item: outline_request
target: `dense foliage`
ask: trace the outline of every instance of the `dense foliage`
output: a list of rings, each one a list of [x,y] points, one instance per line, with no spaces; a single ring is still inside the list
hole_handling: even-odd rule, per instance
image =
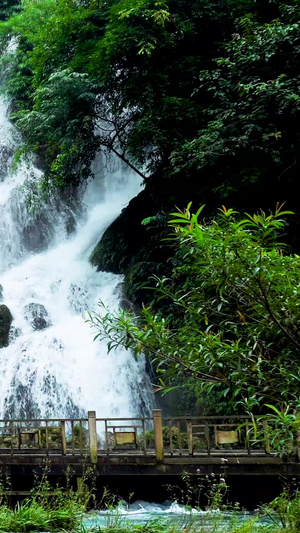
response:
[[[168,204],[187,202],[192,198],[206,198],[216,205],[220,197],[230,196],[236,205],[246,205],[252,200],[257,205],[258,193],[262,205],[281,199],[293,201],[299,169],[299,135],[297,129],[299,106],[299,3],[295,1],[213,0],[82,0],[22,0],[22,11],[1,24],[2,48],[13,35],[18,39],[17,52],[5,59],[12,65],[7,80],[7,91],[14,101],[15,121],[25,136],[27,149],[37,151],[43,159],[46,171],[45,184],[59,186],[76,185],[90,176],[90,163],[100,146],[110,153],[114,153],[152,180],[159,179],[159,191],[165,191]],[[11,14],[10,8],[19,2],[6,0],[2,8],[2,16]]]
[[[0,21],[1,21],[5,20],[11,16],[19,9],[21,2],[21,0],[3,0],[1,1],[0,10]]]
[[[178,251],[171,277],[167,278],[156,278],[157,291],[156,296],[168,300],[173,311],[168,318],[152,311],[149,307],[143,309],[142,316],[137,317],[127,312],[116,314],[106,313],[91,315],[91,323],[98,331],[97,336],[109,339],[108,348],[113,349],[120,345],[133,349],[137,354],[143,351],[149,354],[154,360],[165,381],[164,386],[175,377],[175,383],[180,373],[199,382],[204,390],[217,386],[222,396],[230,400],[232,405],[242,401],[250,410],[260,408],[268,402],[280,409],[287,405],[298,407],[300,378],[299,369],[300,344],[299,329],[300,313],[299,301],[300,279],[299,256],[289,255],[284,252],[284,247],[277,240],[278,234],[285,224],[282,215],[286,214],[277,207],[276,212],[267,216],[264,212],[241,219],[234,211],[223,208],[217,218],[206,223],[200,220],[201,209],[195,214],[191,214],[189,207],[185,212],[174,213],[174,218],[170,222]]]
[[[204,224],[192,215],[193,225],[178,226],[179,250],[172,270],[166,260],[172,249],[157,252],[163,225],[161,221],[176,204],[181,209],[190,201],[208,204],[208,214],[224,202],[240,209],[267,209],[281,200],[296,213],[294,225],[299,224],[298,186],[300,139],[299,129],[300,107],[300,3],[294,0],[3,0],[0,9],[0,43],[6,80],[5,89],[12,101],[12,118],[26,141],[15,160],[29,152],[36,152],[45,171],[43,188],[73,189],[92,176],[91,162],[99,151],[119,157],[145,179],[145,192],[127,213],[126,226],[122,217],[105,240],[105,247],[116,227],[127,229],[114,236],[119,249],[108,253],[111,262],[104,261],[101,247],[95,263],[121,273],[133,268],[124,285],[128,296],[133,296],[133,277],[142,286],[150,272],[161,272],[161,264],[156,268],[158,254],[168,280],[158,281],[164,307],[163,316],[144,309],[147,331],[134,330],[141,338],[137,346],[143,346],[145,333],[153,351],[158,349],[156,360],[161,371],[168,368],[169,376],[184,374],[235,399],[251,398],[261,404],[267,401],[279,406],[278,389],[283,403],[297,403],[299,375],[296,368],[300,340],[298,333],[298,257],[285,254],[276,244],[260,240],[262,227],[272,235],[280,225],[278,212],[270,219],[262,213],[240,225],[231,210],[211,224]],[[135,247],[127,245],[137,225],[134,216],[151,220],[150,224],[139,228]],[[289,229],[289,239],[299,247],[298,231]],[[148,235],[152,235],[150,250],[145,260]],[[135,343],[130,333],[122,342]],[[187,223],[188,210],[181,220]]]

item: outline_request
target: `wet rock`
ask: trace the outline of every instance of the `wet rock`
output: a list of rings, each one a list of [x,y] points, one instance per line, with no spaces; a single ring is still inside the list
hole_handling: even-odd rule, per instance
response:
[[[168,260],[172,252],[165,244],[164,240],[170,232],[167,225],[168,215],[160,212],[160,199],[145,190],[131,200],[128,205],[106,230],[91,254],[90,261],[99,271],[107,271],[119,274],[125,274],[125,280],[122,306],[129,307],[124,298],[128,300],[133,304],[140,306],[144,303],[148,304],[153,298],[153,291],[145,288],[155,285],[154,281],[150,279],[153,275],[168,275],[168,268],[170,264]],[[149,217],[155,219],[149,224],[142,224],[142,220]]]
[[[89,295],[87,290],[85,287],[81,287],[75,284],[71,283],[70,286],[68,299],[70,303],[70,306],[79,314],[85,313],[89,308]]]
[[[13,319],[12,315],[9,309],[6,305],[2,304],[1,306],[0,304],[0,348],[6,347],[8,345],[9,341],[9,332],[11,324],[11,323]]]
[[[22,332],[20,328],[13,326],[11,326],[9,333],[9,344],[11,344],[20,336]]]
[[[25,383],[20,381],[18,377],[18,368],[16,368],[15,374],[12,378],[10,385],[11,394],[5,399],[3,419],[24,419],[28,418],[35,419],[35,418],[63,416],[69,418],[84,418],[86,413],[76,405],[66,389],[57,382],[56,377],[47,372],[42,381],[38,383],[44,402],[39,402],[40,398],[36,398],[36,392],[38,376],[36,370],[32,371],[28,368]]]
[[[30,324],[34,330],[42,330],[50,326],[52,323],[48,313],[44,306],[40,304],[32,302],[24,307],[24,312],[25,318]]]
[[[29,381],[27,385],[22,384],[15,376],[12,380],[11,385],[12,392],[10,396],[5,400],[4,409],[4,418],[37,418],[41,416],[38,406],[36,402],[33,398],[31,387],[34,382],[34,376],[30,376]]]
[[[9,203],[9,207],[13,221],[18,230],[22,246],[27,251],[36,253],[44,250],[49,246],[57,232],[62,232],[66,234],[72,233],[76,227],[75,214],[81,210],[74,207],[71,200],[60,198],[60,194],[56,194],[47,199],[47,204],[44,200],[39,190],[35,189],[31,182],[27,180],[24,182],[23,189],[19,188],[14,189],[11,193]],[[33,207],[28,210],[28,194],[33,200]]]
[[[154,200],[148,198],[143,190],[138,196],[132,199],[128,205],[106,230],[98,243],[94,249],[90,258],[90,262],[100,271],[107,271],[119,274],[125,274],[133,262],[141,261],[146,259],[145,255],[150,255],[145,248],[149,248],[149,240],[151,235],[147,227],[141,224],[143,219],[156,213],[157,207]]]
[[[13,152],[11,148],[7,146],[0,145],[0,159],[1,163],[0,168],[0,181],[3,181],[7,175],[9,170],[9,161],[13,154]]]
[[[4,290],[2,285],[0,283],[0,301],[3,301],[3,290]]]
[[[143,261],[152,261],[157,262],[161,260],[162,256],[162,245],[161,247],[162,230],[166,229],[168,217],[165,218],[162,224],[153,224],[143,225],[142,222],[145,218],[154,216],[158,214],[160,209],[160,199],[155,197],[144,190],[131,200],[128,205],[104,232],[100,240],[91,254],[90,261],[100,271],[107,271],[119,274],[126,274],[129,268],[135,263]]]

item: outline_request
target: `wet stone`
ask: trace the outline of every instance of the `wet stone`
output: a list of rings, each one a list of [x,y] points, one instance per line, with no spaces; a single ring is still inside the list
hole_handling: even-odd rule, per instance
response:
[[[87,311],[88,311],[89,307],[89,296],[88,291],[84,288],[72,283],[70,285],[68,299],[71,307],[79,314],[81,314]]]
[[[25,318],[30,324],[34,330],[42,330],[50,326],[52,323],[48,313],[44,306],[42,304],[34,303],[32,302],[24,307],[24,314]]]
[[[9,309],[6,305],[2,304],[1,306],[0,304],[0,348],[6,347],[8,344],[9,331],[10,329],[11,323],[13,319],[12,315]]]
[[[9,165],[10,158],[11,158],[13,153],[11,148],[7,146],[1,145],[0,146],[0,159],[1,163],[0,168],[0,183],[2,180],[3,182],[6,177],[8,173]]]
[[[8,341],[9,339],[9,344],[13,343],[22,333],[21,329],[19,327],[11,326],[9,332],[9,336]]]

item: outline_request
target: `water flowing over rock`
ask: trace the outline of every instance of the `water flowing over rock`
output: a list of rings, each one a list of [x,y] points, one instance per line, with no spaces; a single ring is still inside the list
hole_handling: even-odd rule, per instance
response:
[[[8,345],[9,332],[11,324],[13,318],[11,313],[9,309],[6,305],[0,305],[0,348],[2,348]]]
[[[0,168],[0,181],[3,181],[7,175],[7,173],[9,169],[9,162],[13,153],[13,151],[8,147],[0,144],[0,159],[1,163]]]
[[[99,273],[88,261],[91,252],[101,234],[120,212],[132,196],[140,190],[139,180],[133,175],[123,175],[122,169],[117,167],[105,177],[100,175],[99,180],[88,185],[79,207],[75,207],[64,199],[57,197],[46,201],[39,197],[34,209],[28,211],[28,192],[33,184],[38,184],[42,172],[31,163],[22,162],[15,174],[8,174],[12,155],[20,143],[20,139],[7,117],[7,106],[0,98],[0,152],[3,156],[2,177],[0,183],[0,282],[3,289],[3,300],[14,319],[8,335],[7,324],[5,344],[10,344],[0,350],[0,418],[11,417],[78,416],[86,413],[88,409],[96,410],[99,417],[117,416],[130,417],[147,411],[151,405],[151,398],[144,360],[136,361],[128,351],[121,349],[108,355],[105,342],[93,342],[94,334],[81,316],[89,310],[95,310],[99,300],[107,301],[112,309],[118,307],[120,296],[119,286],[123,277],[110,273]]]
[[[34,330],[41,330],[46,328],[51,325],[51,321],[48,313],[44,306],[40,304],[36,303],[30,303],[24,307],[24,314],[25,318],[30,324]]]

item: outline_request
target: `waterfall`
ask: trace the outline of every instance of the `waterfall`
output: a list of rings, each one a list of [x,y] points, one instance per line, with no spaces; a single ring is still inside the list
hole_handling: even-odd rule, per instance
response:
[[[60,199],[41,200],[33,211],[28,210],[27,193],[30,183],[39,183],[42,173],[29,162],[22,162],[15,173],[10,172],[12,157],[21,141],[18,134],[7,118],[7,104],[0,98],[0,264],[1,304],[7,305],[13,316],[8,346],[0,350],[0,418],[11,417],[75,417],[85,414],[89,410],[96,410],[98,417],[125,417],[136,416],[149,408],[151,399],[144,361],[136,361],[128,351],[121,349],[108,355],[105,342],[93,341],[94,333],[84,321],[83,315],[88,311],[97,309],[99,299],[108,303],[111,309],[117,308],[120,295],[121,276],[96,271],[87,260],[101,233],[135,194],[141,189],[137,176],[117,168],[89,184],[79,205],[75,207]]]

